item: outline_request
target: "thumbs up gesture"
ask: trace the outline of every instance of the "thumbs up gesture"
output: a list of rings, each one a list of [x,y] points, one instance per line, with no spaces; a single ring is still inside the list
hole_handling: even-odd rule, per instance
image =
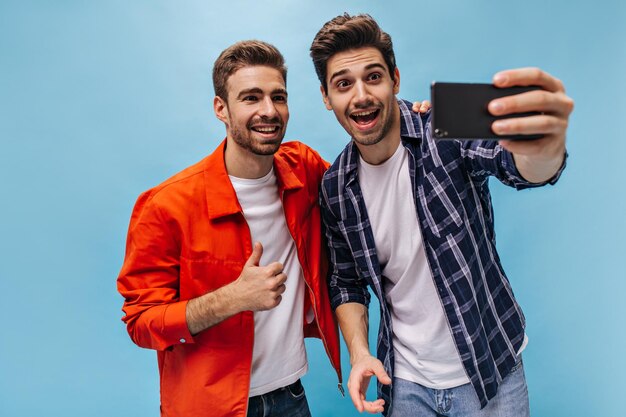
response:
[[[256,242],[253,247],[253,251],[245,264],[239,277],[234,283],[235,296],[240,300],[242,310],[260,311],[275,308],[281,301],[285,288],[286,275],[283,271],[283,265],[278,262],[273,262],[265,266],[260,266],[259,264],[263,251],[263,247],[260,242]]]

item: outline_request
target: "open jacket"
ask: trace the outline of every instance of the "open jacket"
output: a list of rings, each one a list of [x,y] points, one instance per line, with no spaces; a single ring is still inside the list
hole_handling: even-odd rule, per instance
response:
[[[160,378],[162,416],[198,416],[202,415],[238,417],[246,416],[254,337],[254,317],[251,311],[242,312],[194,336],[188,330],[185,314],[187,301],[235,281],[252,251],[250,232],[225,167],[224,158],[225,140],[210,156],[174,176],[160,185],[141,194],[134,208],[129,227],[125,260],[118,279],[118,289],[125,299],[123,320],[133,341],[139,346],[157,350]],[[287,225],[294,240],[305,281],[304,336],[321,338],[332,365],[341,383],[338,330],[331,311],[326,284],[327,264],[325,245],[322,235],[318,196],[319,183],[328,164],[315,152],[300,142],[289,142],[282,145],[274,158],[274,166]],[[306,315],[312,308],[315,320],[307,324]]]

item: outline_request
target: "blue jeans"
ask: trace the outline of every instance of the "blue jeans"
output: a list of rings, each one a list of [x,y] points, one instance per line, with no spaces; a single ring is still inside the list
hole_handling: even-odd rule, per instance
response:
[[[485,408],[481,410],[479,400],[471,384],[467,384],[454,388],[442,390],[427,388],[413,382],[393,377],[393,397],[389,417],[396,417],[442,417],[529,417],[530,413],[527,387],[521,358],[509,375],[504,378],[495,397],[491,399]]]
[[[309,417],[311,416],[304,390],[300,380],[292,384],[259,396],[249,397],[247,417],[283,417],[287,416],[300,417]]]

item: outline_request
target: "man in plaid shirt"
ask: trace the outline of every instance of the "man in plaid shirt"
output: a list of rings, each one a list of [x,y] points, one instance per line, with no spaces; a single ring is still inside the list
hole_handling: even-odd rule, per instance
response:
[[[565,132],[574,101],[565,95],[561,81],[536,68],[503,71],[494,76],[495,86],[538,85],[543,89],[491,101],[489,110],[494,116],[535,111],[540,115],[495,121],[492,128],[496,134],[544,134],[542,139],[531,141],[434,141],[428,115],[411,114],[409,103],[396,99],[400,80],[390,38],[369,15],[344,15],[327,22],[315,37],[310,51],[319,78],[324,103],[353,138],[323,177],[320,202],[331,259],[329,282],[331,300],[350,354],[352,368],[347,387],[357,410],[401,416],[529,416],[528,395],[520,355],[526,344],[524,315],[516,301],[497,254],[488,180],[491,175],[517,189],[555,184],[565,166]],[[369,286],[380,301],[381,319],[376,357],[371,355],[367,341]],[[365,393],[372,375],[378,378],[379,400],[365,401]]]

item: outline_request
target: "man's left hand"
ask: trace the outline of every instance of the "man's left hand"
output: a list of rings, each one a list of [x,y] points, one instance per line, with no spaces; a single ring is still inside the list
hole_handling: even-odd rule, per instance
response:
[[[426,100],[422,101],[416,101],[414,102],[412,107],[412,111],[416,113],[426,113],[432,107],[430,101]]]

